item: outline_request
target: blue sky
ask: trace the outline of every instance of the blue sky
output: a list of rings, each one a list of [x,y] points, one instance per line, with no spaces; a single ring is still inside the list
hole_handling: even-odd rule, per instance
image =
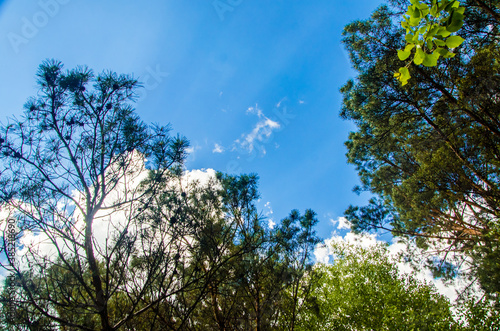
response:
[[[60,59],[68,69],[78,65],[86,65],[98,72],[108,69],[120,73],[131,73],[145,84],[137,105],[137,112],[145,122],[171,123],[173,131],[186,136],[191,142],[191,154],[186,165],[188,169],[210,168],[229,173],[257,173],[260,177],[261,209],[264,214],[273,211],[272,216],[276,221],[286,216],[290,210],[311,208],[317,212],[320,222],[317,231],[325,239],[335,229],[330,220],[340,217],[349,204],[363,204],[367,196],[357,196],[351,190],[358,182],[354,167],[346,163],[344,142],[354,125],[339,118],[341,103],[340,86],[355,75],[340,42],[343,26],[354,20],[367,18],[382,1],[292,0],[198,0],[102,1],[56,0],[24,1],[0,0],[0,121],[5,123],[10,116],[19,115],[25,100],[36,92],[34,76],[38,66],[45,58]]]

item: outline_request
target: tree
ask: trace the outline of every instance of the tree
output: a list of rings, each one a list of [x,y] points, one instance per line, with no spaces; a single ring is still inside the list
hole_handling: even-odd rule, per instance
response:
[[[219,269],[208,285],[208,293],[196,308],[191,319],[194,330],[293,330],[296,317],[299,310],[297,287],[301,280],[312,265],[311,255],[316,244],[320,240],[316,237],[313,227],[317,222],[314,211],[308,210],[302,215],[295,209],[272,229],[261,223],[265,221],[258,214],[254,203],[258,196],[256,185],[257,179],[255,175],[233,176],[218,174],[218,178],[223,188],[220,195],[225,213],[233,215],[236,220],[235,225],[240,229],[239,236],[235,239],[228,240],[225,230],[227,226],[221,226],[217,232],[209,236],[213,240],[227,244],[226,253],[240,251],[246,246],[245,254],[241,254]],[[216,254],[207,251],[205,260],[212,261]],[[293,295],[287,294],[291,287]]]
[[[182,187],[182,166],[188,144],[185,138],[169,136],[169,127],[143,124],[134,112],[132,106],[138,82],[131,77],[108,72],[95,76],[90,69],[83,67],[64,72],[61,62],[45,61],[37,73],[39,94],[27,102],[22,120],[12,119],[10,124],[0,126],[0,134],[2,170],[0,176],[2,209],[17,221],[19,260],[3,267],[13,267],[16,291],[6,299],[18,307],[16,319],[3,322],[20,329],[36,329],[35,325],[43,325],[47,329],[76,330],[116,330],[122,328],[159,329],[184,327],[196,301],[187,306],[179,300],[180,294],[206,288],[207,283],[218,268],[233,257],[229,254],[212,262],[203,273],[191,266],[203,263],[199,252],[205,236],[199,232],[225,220],[217,195],[215,180],[203,187],[193,184],[187,192]],[[241,250],[251,250],[243,245]],[[207,249],[222,249],[211,246]]]
[[[500,327],[500,316],[499,301],[495,302],[484,296],[479,301],[473,296],[466,298],[463,304],[458,307],[459,315],[461,319],[461,329],[469,331],[481,331],[498,330]]]
[[[466,41],[456,48],[454,57],[441,60],[437,66],[425,67],[409,64],[413,79],[403,87],[394,79],[393,74],[401,64],[396,52],[404,46],[404,33],[398,24],[409,2],[393,0],[390,8],[384,5],[375,11],[369,20],[353,22],[344,28],[344,42],[350,53],[353,64],[359,74],[355,81],[349,81],[341,90],[345,98],[341,116],[356,123],[357,131],[351,133],[347,142],[349,163],[355,164],[363,185],[356,190],[371,192],[374,196],[367,207],[350,206],[345,214],[357,231],[387,229],[395,234],[418,238],[417,242],[423,247],[438,243],[439,249],[450,255],[458,251],[473,259],[471,266],[475,278],[479,278],[484,289],[493,294],[500,291],[496,278],[499,273],[498,260],[500,188],[499,177],[500,155],[498,148],[500,141],[500,98],[498,93],[500,86],[500,62],[498,1],[466,1],[462,4],[465,8],[464,25],[457,33]]]
[[[61,62],[50,60],[41,65],[37,74],[39,90],[38,95],[27,102],[22,120],[12,119],[12,123],[0,126],[2,171],[0,176],[2,208],[18,221],[19,238],[32,238],[23,242],[24,253],[14,271],[20,286],[15,302],[31,314],[37,314],[62,327],[90,330],[98,327],[103,330],[115,330],[137,316],[149,310],[159,301],[171,295],[169,285],[163,285],[153,297],[146,299],[152,283],[161,277],[171,281],[172,273],[168,265],[173,259],[171,247],[177,245],[177,240],[171,240],[167,247],[162,247],[141,235],[143,228],[151,224],[140,222],[141,206],[148,205],[162,183],[158,178],[173,179],[185,156],[186,140],[180,137],[170,137],[168,127],[146,125],[135,115],[131,103],[140,84],[131,77],[108,72],[95,76],[90,69],[83,67],[64,72]],[[144,281],[128,288],[130,277],[137,277],[138,270],[128,269],[139,244],[150,251],[144,254],[152,261],[142,272]],[[112,311],[111,302],[120,296],[124,303],[120,310]],[[150,177],[144,181],[146,172]]]
[[[306,308],[299,314],[297,330],[451,330],[458,329],[450,310],[451,306],[446,298],[437,293],[432,285],[418,281],[411,275],[405,275],[400,272],[394,260],[389,257],[386,246],[380,245],[365,248],[359,245],[338,242],[333,244],[333,252],[335,259],[332,265],[322,264],[316,264],[309,280],[312,284],[310,297],[305,301]]]
[[[135,115],[132,107],[138,82],[131,77],[108,72],[96,75],[85,66],[64,72],[61,62],[45,61],[37,72],[39,93],[27,102],[23,119],[0,126],[1,197],[2,217],[16,220],[18,231],[16,238],[17,255],[1,267],[13,270],[13,277],[8,278],[1,297],[2,311],[0,325],[18,330],[201,330],[209,328],[228,330],[256,328],[263,329],[277,316],[270,307],[280,304],[281,294],[291,281],[284,277],[276,288],[276,281],[281,275],[275,268],[294,272],[293,281],[304,274],[314,242],[314,213],[308,210],[303,217],[293,211],[293,221],[287,223],[293,230],[297,221],[302,225],[287,240],[275,241],[271,231],[263,226],[254,203],[258,196],[256,175],[227,176],[214,171],[204,173],[202,181],[193,179],[182,168],[187,144],[186,138],[169,136],[169,126],[146,125]],[[260,311],[247,313],[247,309],[262,296],[251,297],[250,293],[256,284],[262,285],[270,293]],[[16,309],[12,317],[7,313],[13,303]],[[286,254],[277,251],[288,244]],[[3,251],[8,248],[4,240]]]
[[[281,314],[280,326],[285,327],[291,331],[295,330],[297,316],[303,308],[304,299],[308,299],[309,287],[302,279],[311,271],[313,264],[311,256],[316,246],[320,241],[313,228],[317,223],[316,214],[312,210],[308,210],[301,216],[295,209],[288,217],[282,220],[280,225],[277,229],[275,236],[277,244],[279,260],[285,267],[285,274],[281,277],[285,277],[286,281],[284,285],[287,289],[288,296],[284,296],[284,309]]]

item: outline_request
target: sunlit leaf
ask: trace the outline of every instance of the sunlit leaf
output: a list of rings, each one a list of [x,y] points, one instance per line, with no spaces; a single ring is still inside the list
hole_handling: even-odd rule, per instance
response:
[[[425,58],[425,53],[421,48],[417,48],[415,57],[414,58],[414,62],[417,66],[418,65],[422,64]]]
[[[404,67],[402,67],[399,69],[399,73],[400,75],[398,77],[399,81],[401,82],[403,86],[407,84],[408,81],[411,77],[408,68]]]
[[[440,53],[438,52],[434,52],[431,54],[425,54],[424,60],[423,61],[423,65],[427,67],[432,67],[437,65],[437,60],[439,59]]]
[[[442,47],[446,46],[446,45],[445,41],[438,39],[434,39],[433,42],[438,46]]]
[[[449,31],[448,32],[446,28],[442,27],[441,27],[436,34],[437,35],[438,35],[444,38],[448,37],[451,33]]]
[[[451,36],[447,38],[446,42],[446,46],[450,48],[455,48],[462,44],[464,41],[464,39],[462,37],[458,36],[454,35],[456,36]]]
[[[443,58],[451,58],[455,56],[456,54],[451,52],[448,50],[447,49],[438,47],[435,51],[439,53]]]
[[[402,61],[406,60],[410,55],[411,53],[411,51],[402,50],[398,50],[398,58]]]

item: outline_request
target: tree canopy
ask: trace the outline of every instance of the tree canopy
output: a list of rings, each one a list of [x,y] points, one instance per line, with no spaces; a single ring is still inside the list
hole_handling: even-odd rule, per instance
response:
[[[353,22],[345,27],[343,39],[359,76],[342,87],[344,101],[341,116],[355,122],[357,130],[349,135],[347,158],[357,169],[363,185],[356,190],[371,192],[374,196],[366,207],[352,206],[345,213],[357,231],[387,229],[398,235],[417,237],[419,245],[426,246],[437,240],[441,249],[451,254],[458,251],[473,259],[471,267],[485,290],[490,293],[499,293],[498,274],[500,195],[499,168],[500,155],[498,148],[500,141],[500,91],[499,1],[465,1],[461,3],[465,10],[462,28],[456,33],[465,41],[454,50],[455,56],[442,59],[433,67],[418,66],[414,63],[407,64],[413,78],[403,87],[393,76],[401,64],[397,52],[405,46],[405,33],[400,24],[409,5],[407,1],[394,0],[376,10],[368,20]]]
[[[297,296],[283,296],[285,289],[298,283],[312,263],[310,256],[317,240],[313,228],[317,222],[314,212],[307,210],[303,216],[295,210],[273,230],[265,226],[254,205],[258,195],[256,175],[229,176],[219,173],[206,174],[203,181],[189,178],[183,167],[188,141],[180,136],[170,136],[170,127],[144,124],[134,112],[133,105],[139,83],[129,76],[106,72],[96,75],[85,66],[64,72],[61,62],[50,60],[41,65],[37,74],[39,91],[36,97],[29,99],[22,119],[11,118],[8,124],[0,126],[0,184],[0,203],[4,220],[15,219],[18,232],[15,238],[18,248],[15,260],[7,261],[2,267],[13,272],[13,277],[7,278],[2,297],[2,327],[13,327],[17,330],[106,330],[132,329],[145,330],[268,329],[276,326],[276,319],[285,308],[293,312],[287,323],[297,315]],[[15,307],[14,314],[7,314],[12,303]],[[282,310],[272,310],[276,306],[282,306]],[[3,251],[8,249],[4,240]]]
[[[359,245],[342,242],[335,242],[332,247],[335,259],[332,265],[319,264],[314,267],[313,273],[309,279],[312,283],[309,298],[306,304],[307,309],[302,310],[298,322],[301,330],[453,330],[458,326],[453,317],[449,301],[437,292],[432,285],[417,280],[411,275],[404,274],[400,272],[394,260],[389,257],[386,246],[380,244],[365,248]]]

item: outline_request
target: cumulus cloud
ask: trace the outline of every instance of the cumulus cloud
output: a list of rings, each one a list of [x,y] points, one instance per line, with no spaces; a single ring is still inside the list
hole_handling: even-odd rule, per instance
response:
[[[187,190],[187,188],[190,184],[195,182],[203,186],[207,186],[210,182],[216,178],[216,171],[210,168],[208,169],[196,169],[185,172],[181,178],[181,183],[183,183],[183,190]]]
[[[337,230],[351,230],[351,223],[344,217],[340,217],[336,220],[331,220],[331,222],[335,225],[337,225]]]
[[[136,229],[130,225],[130,206],[120,207],[111,207],[122,201],[131,199],[140,182],[147,177],[148,173],[145,166],[144,158],[136,152],[131,156],[130,165],[127,174],[120,179],[115,187],[106,197],[99,212],[95,216],[93,226],[96,251],[104,251],[111,237],[127,227],[129,233],[133,233]],[[28,230],[23,231],[20,237],[16,252],[16,261],[22,270],[26,270],[29,266],[28,261],[47,258],[52,261],[58,256],[58,249],[67,254],[83,253],[74,249],[69,238],[78,242],[82,242],[85,225],[83,214],[75,208],[70,216],[68,207],[74,208],[74,204],[69,203],[65,205],[58,204],[61,221],[67,228],[66,232],[67,238],[63,238],[59,232],[50,230],[33,232]],[[187,171],[182,175],[179,181],[173,181],[172,185],[183,191],[189,191],[194,182],[201,186],[208,186],[216,177],[216,172],[213,168]],[[0,228],[6,227],[5,221],[15,212],[3,207],[0,211]],[[19,203],[19,207],[36,215],[36,208],[30,205]],[[75,200],[80,203],[84,203],[84,195],[75,190],[72,195]],[[8,273],[5,269],[0,268],[0,282]],[[67,225],[70,220],[73,225]]]

